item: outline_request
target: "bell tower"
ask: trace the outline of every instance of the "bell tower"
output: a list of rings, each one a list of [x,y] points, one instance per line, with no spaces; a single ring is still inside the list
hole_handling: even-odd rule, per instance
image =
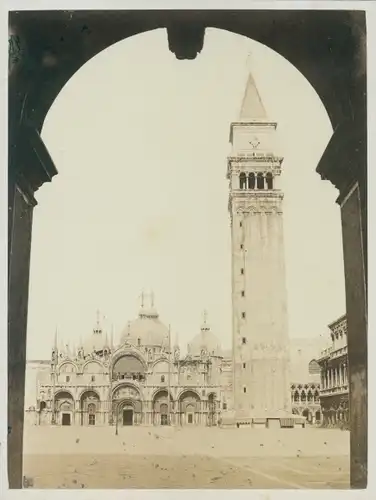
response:
[[[283,231],[283,193],[279,188],[283,158],[275,155],[275,139],[277,124],[268,118],[253,78],[249,75],[238,121],[231,124],[230,139],[232,150],[228,159],[229,199],[229,210],[231,219],[232,251],[233,365],[234,412],[237,423],[256,422],[280,426],[280,418],[291,416],[291,403],[289,373],[289,348]]]

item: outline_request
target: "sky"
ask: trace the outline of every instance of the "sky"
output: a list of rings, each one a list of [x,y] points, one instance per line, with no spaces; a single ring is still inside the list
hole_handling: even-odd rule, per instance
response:
[[[171,325],[172,334],[183,346],[199,332],[203,310],[208,310],[208,321],[225,348],[231,347],[231,249],[228,203],[227,157],[230,153],[229,134],[230,123],[237,120],[248,74],[251,70],[270,119],[278,122],[278,154],[284,155],[283,172],[285,245],[290,337],[329,340],[327,325],[345,312],[344,278],[340,216],[340,208],[335,202],[339,192],[327,181],[322,181],[315,170],[333,131],[324,107],[315,91],[299,71],[280,55],[257,42],[225,31],[207,29],[203,51],[194,61],[178,61],[168,50],[166,30],[158,30],[145,33],[117,43],[93,58],[76,73],[61,91],[47,116],[41,135],[60,173],[36,193],[38,203],[34,213],[30,283],[27,357],[31,359],[49,358],[55,330],[64,341],[76,344],[91,333],[99,308],[104,329],[110,331],[113,324],[115,342],[129,321],[137,317],[142,289],[154,291],[156,306],[163,322]]]

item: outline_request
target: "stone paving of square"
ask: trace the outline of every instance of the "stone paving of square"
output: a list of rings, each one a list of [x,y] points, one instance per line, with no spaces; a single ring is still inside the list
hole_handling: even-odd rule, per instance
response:
[[[29,427],[25,429],[24,454],[24,464],[25,486],[36,488],[102,488],[106,489],[149,488],[221,488],[294,489],[349,488],[349,433],[345,431],[318,428],[258,430],[246,428],[235,429],[201,428],[138,427],[120,428],[117,436],[113,427]]]

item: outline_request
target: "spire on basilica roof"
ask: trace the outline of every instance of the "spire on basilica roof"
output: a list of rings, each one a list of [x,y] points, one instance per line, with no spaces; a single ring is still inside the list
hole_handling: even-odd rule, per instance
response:
[[[258,120],[267,120],[267,115],[263,103],[257,88],[255,81],[251,72],[249,72],[248,78],[242,103],[239,117],[240,121],[245,122],[253,121]],[[248,68],[250,65],[250,55],[248,57],[247,64]]]
[[[202,314],[203,320],[201,327],[201,331],[206,331],[210,330],[210,327],[207,322],[208,315],[208,311],[206,310],[204,310]]]
[[[158,318],[158,313],[155,308],[155,296],[153,290],[149,293],[145,293],[144,289],[141,294],[141,306],[139,316],[141,318],[146,318],[144,317],[153,318]]]
[[[102,332],[102,330],[100,318],[100,313],[99,309],[97,309],[96,314],[96,325],[93,331],[93,333],[97,334],[101,334]]]
[[[54,344],[53,348],[56,350],[57,350],[58,344],[58,331],[57,327],[55,327]]]

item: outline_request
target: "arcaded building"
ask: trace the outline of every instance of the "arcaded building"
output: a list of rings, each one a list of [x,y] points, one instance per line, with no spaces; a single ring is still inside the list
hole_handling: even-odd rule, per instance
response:
[[[323,417],[323,425],[328,426],[340,426],[349,422],[349,391],[348,368],[347,335],[347,320],[345,314],[329,325],[331,343],[330,348],[324,349],[318,361],[321,371],[321,380],[320,401]]]
[[[128,323],[121,335],[119,345],[114,345],[109,335],[104,333],[98,321],[91,335],[72,353],[68,347],[58,349],[56,340],[49,364],[44,361],[29,363],[29,369],[37,369],[36,380],[36,400],[27,411],[27,420],[32,424],[82,425],[217,425],[220,409],[231,404],[231,363],[224,359],[219,341],[211,331],[205,315],[200,331],[187,346],[187,353],[182,356],[178,345],[171,346],[169,328],[161,321],[155,308],[142,305],[138,318]]]
[[[316,359],[323,348],[324,340],[320,337],[312,339],[308,338],[294,339],[290,339],[290,356],[291,360],[290,373],[291,391],[292,413],[305,417],[309,424],[320,425],[322,421],[321,407],[320,402],[320,367]]]

